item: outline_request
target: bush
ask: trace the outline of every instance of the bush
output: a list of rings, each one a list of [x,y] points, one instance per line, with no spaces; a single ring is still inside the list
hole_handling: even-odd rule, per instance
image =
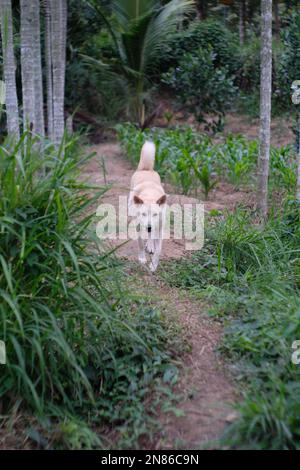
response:
[[[297,12],[292,14],[287,21],[287,25],[282,32],[282,37],[284,46],[278,66],[278,82],[277,99],[285,106],[290,109],[292,105],[291,100],[291,86],[293,81],[299,79],[300,61],[300,13]]]
[[[228,67],[216,67],[216,62],[217,56],[211,49],[199,49],[192,54],[186,54],[179,63],[178,67],[163,75],[162,82],[167,85],[176,92],[176,96],[186,108],[191,111],[199,122],[205,122],[205,115],[209,114],[218,115],[218,120],[211,125],[217,130],[221,130],[222,126],[222,118],[231,103],[236,93],[236,89],[233,83],[233,78],[229,76]]]
[[[213,53],[215,57],[214,63],[216,67],[227,67],[229,74],[234,74],[239,69],[241,64],[239,54],[239,42],[237,36],[230,31],[223,23],[210,19],[205,21],[194,21],[186,30],[182,30],[175,35],[171,43],[165,46],[164,61],[163,70],[167,70],[168,68],[177,66],[186,53],[193,53],[200,48],[205,50],[210,49]]]
[[[126,430],[137,423],[141,434],[145,430],[140,421],[145,421],[144,398],[151,385],[168,367],[170,356],[164,351],[168,333],[160,313],[131,298],[126,287],[120,283],[121,268],[112,254],[102,247],[90,229],[93,213],[89,215],[92,204],[99,199],[102,192],[80,181],[79,170],[88,157],[76,157],[77,140],[62,143],[59,154],[48,144],[42,145],[25,134],[13,149],[8,141],[0,149],[0,243],[0,339],[6,342],[7,366],[1,366],[0,395],[3,413],[8,413],[18,400],[24,411],[41,418],[47,414],[47,429],[54,419],[54,436],[59,426],[66,439],[70,428],[78,432],[85,427],[92,434],[91,428],[105,422],[128,425]],[[70,446],[75,437],[73,431]],[[131,409],[135,401],[135,412]]]

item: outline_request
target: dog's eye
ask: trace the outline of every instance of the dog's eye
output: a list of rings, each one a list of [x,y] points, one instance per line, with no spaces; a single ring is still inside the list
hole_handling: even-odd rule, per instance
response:
[[[142,213],[142,216],[145,217],[148,215],[146,213]]]
[[[158,215],[159,214],[155,213],[154,212],[153,217],[157,217]]]

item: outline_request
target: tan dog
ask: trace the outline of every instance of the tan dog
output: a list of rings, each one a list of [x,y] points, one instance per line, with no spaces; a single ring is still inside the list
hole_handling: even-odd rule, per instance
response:
[[[137,170],[132,176],[128,206],[129,210],[129,215],[135,218],[136,227],[139,232],[138,241],[139,254],[138,258],[141,264],[146,265],[147,261],[145,250],[146,249],[150,255],[149,269],[153,272],[157,269],[162,247],[163,232],[166,209],[166,195],[162,186],[160,177],[158,173],[154,171],[155,151],[155,146],[153,142],[145,142],[142,148],[140,160]]]

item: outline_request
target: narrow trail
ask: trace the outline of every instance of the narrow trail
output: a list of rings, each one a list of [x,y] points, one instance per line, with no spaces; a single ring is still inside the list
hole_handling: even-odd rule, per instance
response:
[[[210,442],[220,438],[227,424],[236,418],[230,406],[237,398],[233,383],[224,363],[216,352],[222,336],[222,327],[218,322],[207,317],[198,302],[191,299],[189,294],[180,289],[168,287],[158,276],[149,274],[141,269],[136,289],[152,293],[158,307],[164,310],[169,321],[179,320],[183,333],[191,348],[182,358],[182,368],[179,382],[175,387],[175,392],[182,396],[182,400],[177,406],[177,417],[172,413],[161,412],[159,418],[161,430],[151,444],[151,448],[160,449],[198,449],[206,445],[211,446]],[[98,145],[90,148],[96,155],[85,168],[82,177],[97,185],[103,185],[104,181],[101,161],[105,161],[106,175],[106,182],[112,186],[104,196],[104,201],[113,204],[117,209],[119,196],[128,194],[130,180],[133,170],[116,143]],[[212,193],[209,201],[205,203],[205,212],[215,209],[222,210],[226,208],[231,209],[240,201],[248,202],[249,194],[234,190],[231,185],[224,184]],[[182,240],[164,240],[162,259],[169,260],[188,256]],[[130,241],[117,250],[117,255],[131,261],[137,259],[137,250],[134,241]],[[196,199],[172,193],[172,188],[168,187],[169,203],[177,202],[181,204],[198,201]]]

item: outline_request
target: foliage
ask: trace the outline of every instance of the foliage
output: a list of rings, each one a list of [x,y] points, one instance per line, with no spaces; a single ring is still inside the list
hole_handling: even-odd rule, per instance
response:
[[[217,68],[215,64],[217,57],[215,53],[208,48],[204,49],[200,48],[196,51],[185,55],[180,61],[178,66],[162,76],[162,82],[175,91],[176,96],[185,107],[194,114],[196,118],[199,122],[204,122],[206,114],[218,115],[218,120],[210,125],[218,130],[222,129],[222,118],[231,103],[236,93],[236,89],[233,83],[233,79],[229,76],[227,67],[221,67]]]
[[[146,139],[151,139],[155,142],[156,148],[156,168],[162,177],[174,184],[183,194],[187,194],[192,190],[197,191],[199,181],[204,190],[206,198],[209,192],[215,185],[215,174],[212,169],[213,145],[211,141],[207,136],[198,134],[190,128],[167,130],[158,129],[148,130],[144,132],[139,131],[131,124],[117,126],[118,137],[126,154],[135,167],[139,161],[140,151],[143,144]]]
[[[207,226],[206,234],[207,242],[203,250],[195,254],[190,258],[169,264],[162,277],[172,285],[191,289],[202,298],[206,298],[210,306],[210,313],[226,320],[227,327],[223,343],[222,350],[235,364],[233,370],[244,391],[242,403],[237,406],[239,417],[226,434],[226,442],[237,448],[280,449],[299,449],[299,402],[300,396],[299,381],[300,377],[299,366],[293,364],[291,360],[293,342],[299,338],[299,262],[300,216],[299,204],[291,201],[286,203],[281,213],[276,209],[264,229],[255,226],[249,213],[241,209]]]
[[[240,89],[245,92],[249,92],[259,88],[260,84],[260,39],[253,35],[250,41],[244,45],[240,47],[240,71],[236,72],[235,70],[235,75],[237,75],[237,83]]]
[[[287,26],[283,29],[282,36],[284,47],[278,68],[278,80],[279,84],[278,91],[278,99],[281,100],[289,109],[291,106],[291,86],[293,81],[299,79],[300,59],[300,12],[292,13],[288,20]]]
[[[237,36],[230,31],[222,22],[211,19],[204,21],[200,21],[196,20],[189,24],[188,28],[181,30],[174,35],[170,43],[165,45],[165,57],[161,66],[162,70],[166,70],[171,67],[176,67],[179,63],[184,55],[188,53],[192,54],[199,49],[210,49],[215,56],[214,65],[218,68],[226,67],[230,75],[236,73],[240,66],[239,47]]]
[[[168,41],[171,35],[175,30],[178,23],[183,17],[193,9],[193,0],[172,0],[162,6],[159,0],[135,0],[131,2],[120,0],[113,0],[112,5],[112,11],[113,15],[109,16],[96,1],[91,2],[100,18],[104,21],[115,45],[117,56],[110,61],[104,61],[102,57],[100,59],[86,58],[88,62],[106,76],[106,82],[122,81],[123,87],[131,114],[140,126],[144,125],[146,109],[147,92],[151,87],[149,76],[154,69],[162,53],[162,44]]]
[[[174,184],[184,195],[193,191],[197,194],[199,183],[206,198],[211,190],[215,187],[217,178],[227,179],[230,183],[236,185],[245,183],[249,185],[253,182],[253,178],[256,168],[258,152],[258,141],[248,141],[242,136],[228,136],[217,144],[207,135],[200,134],[190,128],[160,129],[156,128],[140,131],[132,124],[116,125],[118,138],[126,155],[135,168],[139,160],[141,147],[146,139],[154,140],[156,147],[156,169],[165,180]],[[285,191],[293,192],[296,184],[296,155],[292,147],[272,148],[270,162],[270,177],[271,187],[276,191],[280,188]]]
[[[89,157],[79,157],[77,138],[63,142],[58,154],[50,144],[32,140],[29,134],[24,134],[20,142],[14,145],[7,140],[0,148],[0,261],[1,265],[0,284],[0,338],[6,343],[7,365],[1,369],[0,392],[3,414],[11,412],[17,401],[25,412],[33,413],[39,418],[49,439],[64,441],[66,446],[85,447],[99,441],[92,429],[107,422],[122,427],[126,423],[124,434],[129,432],[134,443],[145,432],[147,416],[144,407],[145,396],[158,378],[172,366],[170,354],[165,351],[169,333],[160,312],[146,306],[142,299],[132,298],[120,281],[122,270],[111,252],[101,245],[92,232],[93,211],[92,206],[105,190],[90,186],[78,178],[79,170]]]

